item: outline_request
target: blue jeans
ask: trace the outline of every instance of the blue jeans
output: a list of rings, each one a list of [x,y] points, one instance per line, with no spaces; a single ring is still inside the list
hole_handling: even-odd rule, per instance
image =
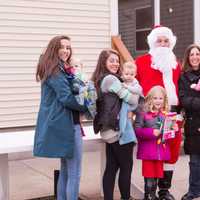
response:
[[[194,198],[200,197],[200,155],[192,155],[194,154],[190,155],[190,160],[189,165],[190,169],[189,178],[189,188],[188,195],[193,197]]]
[[[69,159],[65,158],[61,158],[61,166],[57,189],[57,200],[77,200],[78,198],[79,191],[79,187],[81,172],[82,149],[82,137],[80,125],[76,125],[74,126],[75,130],[75,136],[74,153],[73,158]]]

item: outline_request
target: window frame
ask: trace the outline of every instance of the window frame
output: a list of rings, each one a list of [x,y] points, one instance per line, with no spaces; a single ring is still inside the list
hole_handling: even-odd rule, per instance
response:
[[[152,5],[148,4],[148,5],[140,7],[135,8],[135,47],[134,49],[136,53],[144,53],[148,51],[148,48],[143,50],[138,50],[137,48],[137,44],[136,46],[137,42],[137,34],[138,32],[147,31],[151,31],[152,29],[152,25],[154,20],[153,15],[153,9]],[[137,10],[145,9],[147,8],[151,9],[152,17],[151,22],[151,26],[146,28],[141,28],[137,29],[136,24],[137,26],[137,20],[136,16]],[[147,38],[144,39],[147,40]]]

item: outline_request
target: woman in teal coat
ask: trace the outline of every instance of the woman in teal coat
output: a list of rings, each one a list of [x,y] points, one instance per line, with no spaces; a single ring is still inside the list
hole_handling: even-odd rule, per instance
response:
[[[36,156],[54,158],[61,158],[61,168],[58,183],[57,200],[77,200],[78,198],[79,187],[81,167],[82,147],[82,133],[81,131],[79,113],[81,112],[85,112],[86,110],[85,106],[79,105],[74,96],[72,89],[72,80],[70,74],[70,63],[72,52],[70,38],[67,36],[55,36],[49,43],[44,53],[40,58],[37,67],[36,77],[37,81],[41,81],[41,100],[36,127],[35,135],[34,148],[33,154]]]

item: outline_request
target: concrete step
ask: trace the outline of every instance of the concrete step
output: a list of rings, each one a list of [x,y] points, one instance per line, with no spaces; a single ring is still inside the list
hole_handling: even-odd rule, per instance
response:
[[[54,193],[54,170],[59,169],[59,165],[60,161],[57,159],[31,158],[33,159],[17,160],[9,161],[10,179],[10,200],[20,200],[35,199],[42,200],[47,199],[51,200],[52,196]],[[80,197],[84,200],[102,200],[100,191],[101,185],[100,168],[101,168],[100,164],[101,154],[97,151],[92,152],[84,152],[83,157],[82,170],[82,174],[80,188]],[[176,168],[174,174],[172,187],[171,191],[177,199],[175,200],[180,200],[182,195],[187,192],[188,184],[188,176],[189,172],[188,163],[188,156],[180,156],[180,158],[176,165]],[[133,169],[132,180],[137,187],[132,189],[134,189],[134,198],[141,199],[141,192],[143,189],[143,178],[141,175],[141,161],[134,159],[134,165]],[[120,196],[118,188],[116,186],[115,191],[115,199],[119,200]]]

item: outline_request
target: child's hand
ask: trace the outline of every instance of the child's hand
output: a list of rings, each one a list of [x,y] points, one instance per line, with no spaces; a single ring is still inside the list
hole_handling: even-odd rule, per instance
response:
[[[128,119],[133,119],[133,114],[134,116],[133,112],[128,112]]]
[[[122,84],[124,88],[128,88],[128,85],[127,84],[123,82]]]
[[[198,91],[200,91],[200,79],[197,84],[193,83],[193,85],[192,83],[190,87],[195,90]]]
[[[153,133],[156,137],[160,135],[161,133],[159,129],[155,129],[154,128]]]

